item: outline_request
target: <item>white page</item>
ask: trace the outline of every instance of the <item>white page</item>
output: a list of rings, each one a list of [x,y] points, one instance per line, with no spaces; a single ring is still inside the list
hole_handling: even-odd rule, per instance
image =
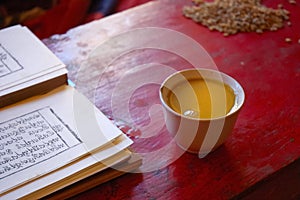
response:
[[[20,84],[20,80],[26,81],[32,79],[30,77],[49,69],[54,68],[60,68],[65,66],[27,27],[25,27],[18,25],[10,27],[0,30],[0,88],[3,89],[3,87],[9,86],[10,87],[15,84]]]
[[[54,78],[58,76],[53,76],[57,74],[57,72],[60,72],[60,74],[67,74],[67,70],[64,65],[61,65],[61,64],[45,70],[41,72],[34,74],[31,75],[27,77],[24,77],[20,79],[2,86],[1,88],[0,86],[0,92],[2,93],[3,91],[7,93],[8,90],[14,91],[18,90],[13,88],[20,87],[21,87],[25,88],[51,79],[51,77]]]
[[[0,96],[2,96],[13,93],[13,92],[21,90],[34,85],[37,84],[41,83],[47,80],[53,79],[62,75],[67,74],[67,70],[63,68],[58,70],[52,71],[47,74],[43,74],[43,76],[36,77],[33,79],[25,81],[27,82],[22,82],[25,80],[23,80],[20,82],[16,82],[15,84],[11,84],[10,87],[3,88],[3,90],[0,89]]]
[[[124,135],[121,136],[121,142],[114,145],[110,145],[105,149],[78,161],[72,165],[68,165],[68,166],[53,172],[47,175],[33,181],[14,190],[9,193],[7,193],[2,196],[0,195],[1,199],[6,200],[14,199],[18,199],[30,194],[47,186],[55,183],[63,179],[65,179],[77,172],[79,172],[82,170],[114,155],[128,147],[133,142]],[[105,168],[109,167],[113,164],[115,164],[115,162],[111,162],[112,160],[108,162],[104,162]],[[51,193],[55,191],[48,191],[47,192]],[[116,162],[119,162],[117,159]],[[65,186],[67,185],[61,184]]]
[[[0,154],[3,154],[0,158],[0,193],[13,188],[20,184],[38,177],[50,172],[74,160],[90,151],[94,151],[123,133],[110,122],[100,111],[95,108],[91,102],[73,88],[69,86],[62,86],[49,93],[36,97],[31,98],[10,106],[0,109]],[[12,160],[10,164],[6,163],[7,158]]]

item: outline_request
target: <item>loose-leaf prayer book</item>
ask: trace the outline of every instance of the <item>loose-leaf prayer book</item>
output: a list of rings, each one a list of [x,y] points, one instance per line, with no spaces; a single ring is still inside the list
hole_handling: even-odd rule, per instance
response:
[[[27,28],[18,25],[0,31],[0,99],[1,103],[0,114],[0,199],[38,199],[46,196],[51,197],[57,196],[64,198],[85,190],[139,167],[141,160],[134,155],[128,148],[133,142],[84,96],[75,89],[67,84],[67,72],[63,63],[39,40]]]
[[[64,64],[27,28],[18,25],[3,29],[0,32],[0,107],[14,103],[26,98],[42,93],[45,93],[61,85],[66,84],[67,78],[67,71]]]

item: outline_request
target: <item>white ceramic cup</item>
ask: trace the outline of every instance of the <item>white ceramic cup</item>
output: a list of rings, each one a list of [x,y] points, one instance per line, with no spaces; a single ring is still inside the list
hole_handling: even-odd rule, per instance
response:
[[[236,121],[240,110],[243,105],[245,98],[245,94],[241,85],[233,78],[221,72],[214,70],[198,68],[194,68],[176,72],[169,76],[162,84],[159,91],[159,95],[163,108],[166,126],[168,130],[174,137],[178,145],[184,150],[189,152],[198,154],[200,158],[204,157],[209,153],[217,148],[224,143],[233,130]],[[228,85],[233,90],[235,97],[235,101],[233,106],[229,112],[223,116],[212,118],[200,118],[188,117],[173,110],[168,103],[168,98],[171,92],[176,86],[184,81],[188,81],[194,79],[214,80]],[[224,90],[224,96],[225,94],[225,88]]]

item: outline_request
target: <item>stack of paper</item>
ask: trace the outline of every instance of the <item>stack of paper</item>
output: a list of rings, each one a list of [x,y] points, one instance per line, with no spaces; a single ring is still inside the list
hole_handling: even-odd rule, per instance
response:
[[[0,69],[0,79],[1,97],[11,104],[0,108],[0,199],[17,199],[24,198],[37,199],[72,185],[93,175],[101,172],[100,182],[104,182],[127,171],[137,168],[142,162],[138,159],[133,162],[129,162],[133,154],[128,148],[132,143],[116,126],[85,97],[78,92],[73,87],[66,85],[66,68],[26,27],[16,26],[0,31],[1,64]],[[43,87],[33,87],[48,81],[50,89],[46,87],[47,91],[42,91]],[[120,168],[114,170],[114,166],[126,167],[126,171],[122,172]],[[17,96],[18,102],[12,104],[13,100],[8,100]],[[54,81],[58,76],[62,81],[58,84]],[[19,92],[25,89],[26,96],[22,96],[23,92]],[[106,171],[111,175],[105,176]],[[13,97],[8,95],[14,93]]]
[[[46,92],[63,84],[66,84],[67,76],[67,71],[64,64],[27,28],[17,25],[4,29],[0,31],[0,103],[0,107],[8,105],[37,94]]]

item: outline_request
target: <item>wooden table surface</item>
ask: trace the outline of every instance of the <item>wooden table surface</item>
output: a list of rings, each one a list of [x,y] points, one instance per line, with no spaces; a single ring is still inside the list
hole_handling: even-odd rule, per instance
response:
[[[148,3],[94,22],[77,27],[62,35],[56,35],[43,41],[67,65],[70,79],[76,84],[77,89],[86,95],[100,109],[134,140],[133,150],[142,155],[144,160],[139,173],[130,173],[75,196],[72,199],[229,199],[300,199],[300,78],[300,2],[294,5],[282,0],[264,0],[263,4],[275,8],[280,3],[290,11],[290,20],[292,24],[274,32],[256,33],[240,33],[226,38],[218,32],[212,32],[182,15],[182,6],[192,4],[187,0],[162,0]],[[216,68],[233,77],[244,87],[246,100],[232,134],[222,146],[201,160],[194,154],[184,153],[177,147],[166,129],[158,96],[159,83],[171,72],[192,67]],[[285,38],[292,38],[290,43],[285,42]]]

